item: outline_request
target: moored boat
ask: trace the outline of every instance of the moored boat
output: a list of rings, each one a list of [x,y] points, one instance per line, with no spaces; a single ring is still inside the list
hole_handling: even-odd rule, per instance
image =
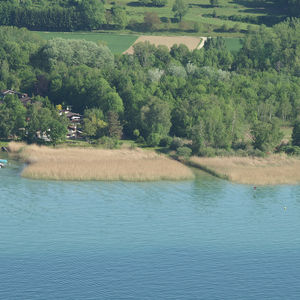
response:
[[[7,160],[3,159],[0,159],[0,168],[2,168],[7,164]]]

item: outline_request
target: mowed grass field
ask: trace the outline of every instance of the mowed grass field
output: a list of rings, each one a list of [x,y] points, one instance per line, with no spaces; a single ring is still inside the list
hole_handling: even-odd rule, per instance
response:
[[[225,43],[228,50],[234,52],[239,51],[242,47],[242,39],[240,38],[225,38]]]
[[[75,39],[82,39],[95,42],[96,43],[103,43],[107,45],[114,54],[120,54],[124,52],[130,48],[141,36],[135,35],[124,34],[110,33],[105,33],[83,32],[36,32],[42,39],[49,40],[54,38]],[[238,51],[242,47],[241,38],[225,38],[225,42],[228,50],[233,51]],[[162,44],[164,44],[164,40],[162,36]],[[149,37],[150,41],[151,43],[151,37]],[[178,45],[180,42],[180,36],[179,40]],[[199,43],[201,40],[199,37]]]
[[[82,39],[95,42],[96,43],[103,43],[107,45],[114,54],[120,54],[127,50],[136,40],[138,37],[137,35],[106,33],[82,32],[35,32],[44,39],[49,40],[54,38],[75,39]]]

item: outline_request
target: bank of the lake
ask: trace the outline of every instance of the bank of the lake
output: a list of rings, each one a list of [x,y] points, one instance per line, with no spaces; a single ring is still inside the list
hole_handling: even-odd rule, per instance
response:
[[[11,155],[25,162],[26,166],[21,174],[24,177],[33,179],[56,180],[106,180],[139,181],[172,180],[182,180],[193,179],[194,175],[191,169],[179,162],[158,154],[153,151],[145,151],[141,149],[116,149],[112,150],[92,148],[57,148],[17,143],[11,142],[8,147]]]
[[[271,155],[263,158],[257,157],[214,157],[210,158],[206,157],[192,157],[190,160],[190,165],[201,169],[217,177],[229,180],[233,182],[244,184],[259,185],[295,184],[300,184],[300,159],[296,157],[292,157],[282,154],[277,154],[275,155]]]

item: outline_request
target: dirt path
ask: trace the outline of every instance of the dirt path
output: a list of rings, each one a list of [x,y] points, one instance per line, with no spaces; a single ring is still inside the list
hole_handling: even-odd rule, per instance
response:
[[[204,45],[208,38],[206,37],[201,37],[202,41],[201,39],[201,42],[197,48],[198,50],[202,48],[203,48]]]

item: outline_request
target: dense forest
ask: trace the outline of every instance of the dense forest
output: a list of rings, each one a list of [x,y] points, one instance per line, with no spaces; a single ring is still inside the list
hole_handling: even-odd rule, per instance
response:
[[[71,105],[74,111],[84,115],[83,131],[85,137],[96,140],[105,136],[130,138],[150,146],[163,145],[175,149],[186,144],[195,154],[210,155],[226,153],[255,154],[277,150],[282,138],[279,126],[295,124],[293,144],[299,147],[300,129],[298,120],[300,113],[300,20],[294,19],[275,25],[271,31],[262,25],[258,31],[250,33],[244,41],[242,49],[235,54],[228,51],[222,38],[208,39],[203,49],[191,51],[184,45],[175,45],[169,50],[163,46],[156,47],[148,43],[139,43],[135,45],[133,55],[113,55],[105,45],[84,41],[56,39],[44,41],[25,29],[6,27],[0,27],[0,89],[12,89],[34,95],[35,102],[24,109],[16,97],[5,97],[0,106],[0,137],[5,138],[13,136],[33,141],[34,135],[24,137],[24,132],[44,131],[48,128],[52,128],[52,140],[56,141],[65,134],[65,120],[58,116],[55,105]],[[283,148],[295,153],[298,148],[284,145]],[[18,130],[24,127],[23,135]]]

